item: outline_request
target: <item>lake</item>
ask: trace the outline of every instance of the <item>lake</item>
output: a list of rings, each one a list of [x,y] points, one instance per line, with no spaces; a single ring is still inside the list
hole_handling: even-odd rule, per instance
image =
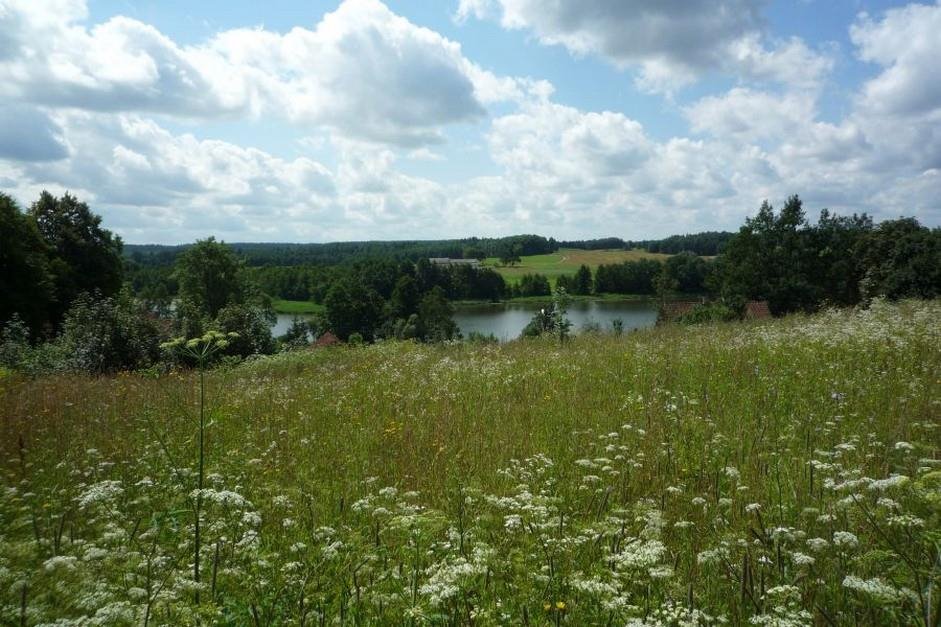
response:
[[[492,334],[500,340],[505,341],[516,339],[537,310],[550,306],[546,303],[512,302],[488,304],[457,305],[454,319],[465,338],[472,330],[487,335]],[[598,324],[604,330],[611,330],[611,322],[618,318],[622,320],[624,331],[653,326],[657,317],[657,303],[652,300],[600,300],[596,301],[576,301],[569,304],[568,317],[572,323],[572,331],[576,333],[590,323]],[[279,314],[271,332],[276,336],[284,334],[290,327],[294,314]]]

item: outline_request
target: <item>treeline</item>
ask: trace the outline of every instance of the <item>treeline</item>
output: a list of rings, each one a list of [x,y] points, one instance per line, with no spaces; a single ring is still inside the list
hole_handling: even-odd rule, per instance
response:
[[[675,235],[659,240],[643,240],[627,242],[626,248],[642,248],[652,253],[675,254],[683,252],[690,252],[703,256],[715,256],[721,254],[725,246],[735,234],[731,232],[724,232],[709,231],[693,234]]]
[[[714,289],[724,302],[736,307],[746,300],[767,300],[772,314],[779,315],[796,311],[813,311],[825,306],[851,306],[878,296],[892,299],[911,298],[934,298],[941,295],[941,228],[930,229],[921,225],[913,217],[884,221],[876,225],[868,215],[837,216],[824,208],[815,224],[808,222],[800,199],[795,194],[778,213],[766,201],[729,241],[719,259]]]
[[[229,245],[244,259],[247,266],[287,266],[335,265],[377,259],[414,262],[421,258],[443,257],[454,258],[501,257],[509,253],[520,255],[550,254],[559,248],[555,239],[534,235],[517,235],[500,238],[471,238],[452,240],[402,241],[375,241],[295,244],[287,243],[234,243]],[[126,245],[125,253],[137,266],[172,266],[177,256],[192,245],[167,246],[163,245]]]
[[[616,237],[585,240],[567,240],[558,242],[559,248],[571,248],[587,250],[634,249],[644,249],[652,253],[677,254],[683,252],[690,252],[703,256],[715,256],[721,253],[723,248],[735,233],[729,232],[722,232],[708,231],[694,234],[676,235],[657,240],[645,240],[627,241]]]

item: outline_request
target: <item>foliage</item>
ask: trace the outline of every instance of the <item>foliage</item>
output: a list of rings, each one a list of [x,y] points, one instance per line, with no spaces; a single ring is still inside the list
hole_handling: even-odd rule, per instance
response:
[[[161,332],[153,320],[142,311],[128,291],[123,291],[115,297],[106,297],[99,295],[82,294],[76,298],[65,317],[61,334],[57,341],[67,356],[67,369],[89,373],[105,373],[146,368],[158,361]]]
[[[423,297],[418,309],[419,331],[422,338],[430,342],[448,341],[461,338],[459,330],[453,319],[454,309],[445,296],[444,292],[440,287],[436,287]]]
[[[717,322],[727,322],[740,319],[739,313],[730,307],[722,303],[717,302],[715,303],[703,304],[697,305],[690,311],[677,317],[674,321],[682,324],[697,324]]]
[[[371,340],[380,324],[383,307],[382,298],[374,289],[353,278],[347,277],[333,284],[325,299],[326,317],[330,329],[342,340],[348,340],[351,334],[356,333],[364,339]]]
[[[271,333],[271,326],[275,320],[273,314],[269,311],[257,306],[231,303],[227,305],[219,311],[213,326],[218,331],[229,336],[223,354],[245,358],[252,355],[271,354],[275,349],[276,345]]]
[[[555,338],[495,345],[427,345],[387,342],[360,348],[286,353],[205,374],[204,473],[192,462],[198,453],[193,403],[200,372],[182,371],[159,376],[49,377],[27,382],[4,379],[0,407],[0,624],[549,624],[918,625],[939,615],[937,548],[941,511],[936,394],[941,342],[939,302],[875,303],[871,308],[705,328],[664,327],[623,335],[578,335],[561,352]]]
[[[45,323],[49,321],[50,309],[54,300],[54,290],[53,277],[50,271],[48,257],[49,251],[33,219],[22,213],[11,196],[0,193],[0,295],[0,325],[17,317],[35,336],[41,332]]]
[[[860,243],[863,291],[867,297],[884,296],[891,299],[910,298],[933,298],[941,295],[941,229],[930,230],[919,225],[915,219],[909,218],[882,222],[866,234]]]
[[[200,315],[209,319],[214,319],[224,307],[230,304],[243,304],[251,297],[251,287],[243,270],[243,264],[230,246],[211,238],[199,241],[178,257],[175,264],[174,276],[179,286],[178,293],[180,300],[191,304]]]
[[[540,274],[526,274],[521,277],[515,292],[519,296],[525,297],[532,296],[547,296],[551,294],[551,289],[547,276]]]
[[[101,226],[101,217],[91,212],[87,204],[67,193],[59,199],[44,190],[38,200],[31,205],[29,212],[49,250],[49,267],[53,277],[55,298],[49,317],[57,326],[79,295],[86,293],[98,293],[106,297],[115,295],[121,288],[123,276],[122,243],[120,238]]]
[[[619,264],[601,265],[595,270],[595,293],[647,294],[651,295],[655,293],[654,281],[661,271],[662,265],[659,261],[648,259],[642,259],[635,261],[629,261]]]

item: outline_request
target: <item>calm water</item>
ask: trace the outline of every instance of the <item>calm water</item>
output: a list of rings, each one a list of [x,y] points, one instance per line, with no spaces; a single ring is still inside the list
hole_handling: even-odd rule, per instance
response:
[[[536,311],[550,305],[533,303],[499,303],[501,304],[470,305],[457,308],[454,318],[465,338],[472,330],[488,335],[492,334],[502,341],[514,339],[518,337]],[[657,317],[657,308],[654,301],[582,301],[570,303],[568,310],[568,317],[572,323],[572,330],[576,333],[588,324],[598,324],[604,330],[611,330],[611,322],[618,318],[622,320],[624,331],[653,326]]]
[[[464,336],[474,331],[487,335],[492,334],[502,341],[516,339],[536,311],[550,305],[533,303],[499,303],[497,304],[463,305],[457,306],[454,318]],[[576,333],[587,324],[596,323],[604,330],[610,330],[612,320],[619,318],[623,321],[625,331],[654,325],[657,315],[657,308],[654,301],[582,301],[570,303],[567,316],[573,323],[572,330]],[[278,314],[276,324],[271,328],[274,336],[285,334],[295,317],[290,314]]]

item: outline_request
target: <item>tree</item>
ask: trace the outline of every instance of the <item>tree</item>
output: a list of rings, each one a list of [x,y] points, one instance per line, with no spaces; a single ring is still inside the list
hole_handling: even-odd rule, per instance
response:
[[[765,200],[754,218],[748,218],[738,234],[728,242],[723,257],[724,274],[722,292],[727,304],[738,306],[746,300],[767,300],[772,313],[778,315],[798,310],[812,310],[820,303],[821,291],[814,281],[811,262],[813,258],[810,227],[806,222],[800,199],[796,195],[790,197],[779,214],[775,215],[773,207]]]
[[[347,276],[335,282],[325,296],[326,317],[331,330],[342,340],[347,340],[351,334],[357,333],[367,340],[372,340],[381,321],[383,306],[383,300],[376,291],[352,277]]]
[[[271,334],[271,325],[274,318],[266,313],[261,307],[235,303],[230,303],[219,311],[214,324],[217,330],[231,338],[225,348],[225,354],[244,358],[253,355],[272,354],[275,349],[275,343]]]
[[[143,368],[151,365],[159,359],[160,332],[156,325],[136,303],[128,290],[123,290],[115,297],[105,297],[98,294],[81,293],[75,300],[66,315],[62,327],[62,332],[57,341],[64,349],[69,369],[95,374]]]
[[[588,266],[583,264],[579,268],[575,275],[573,293],[580,295],[586,295],[591,294],[593,286],[592,275],[591,271]]]
[[[387,304],[388,313],[390,318],[395,319],[406,319],[412,314],[417,313],[419,304],[421,297],[415,280],[412,276],[404,275],[397,280],[390,299]]]
[[[436,287],[423,297],[419,307],[418,315],[420,324],[420,333],[425,340],[434,342],[451,340],[461,337],[457,324],[453,321],[454,308],[447,299],[443,289]]]
[[[83,293],[97,292],[106,297],[116,294],[121,288],[123,277],[122,240],[101,226],[101,217],[91,212],[87,204],[66,193],[59,199],[44,190],[29,211],[50,251],[50,266],[55,288],[55,302],[51,311],[51,320],[57,325],[76,298]]]
[[[551,319],[553,330],[559,339],[561,345],[568,337],[572,322],[567,317],[567,310],[569,298],[564,288],[557,288],[553,296],[553,302],[551,315]]]
[[[175,265],[174,276],[179,285],[178,292],[180,300],[190,303],[200,314],[214,320],[220,310],[231,303],[240,304],[245,302],[251,288],[243,271],[243,264],[230,247],[211,238],[198,241],[178,257]]]
[[[883,222],[859,241],[864,275],[862,286],[866,297],[883,296],[892,299],[911,297],[920,298],[934,298],[941,294],[941,229],[930,230],[922,226],[913,217]]]
[[[48,249],[33,220],[21,212],[13,199],[0,192],[0,296],[0,326],[11,320],[16,313],[34,337],[40,332],[44,323],[49,320],[50,310],[54,300],[54,284],[47,257]]]
[[[479,261],[483,261],[487,257],[486,253],[483,249],[478,246],[470,246],[464,248],[463,253],[463,258],[468,259],[476,259]]]

